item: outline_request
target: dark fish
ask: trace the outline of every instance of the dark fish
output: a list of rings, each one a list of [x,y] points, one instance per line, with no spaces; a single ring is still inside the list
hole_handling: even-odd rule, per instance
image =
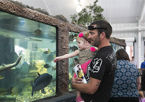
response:
[[[39,91],[40,89],[44,94],[44,88],[51,82],[52,76],[50,74],[46,73],[45,73],[41,75],[38,73],[39,76],[37,77],[32,85],[32,97],[33,95],[34,90],[35,91]]]
[[[77,46],[73,46],[71,47],[70,45],[69,49],[73,51],[78,50],[78,47]]]
[[[51,66],[49,64],[45,64],[44,67],[45,68],[49,68]]]
[[[42,31],[40,29],[36,29],[34,32],[34,35],[38,36],[42,34]]]
[[[75,65],[78,64],[79,64],[79,62],[78,58],[74,58],[73,60]]]
[[[74,36],[73,35],[69,35],[69,41],[73,41],[74,40]]]

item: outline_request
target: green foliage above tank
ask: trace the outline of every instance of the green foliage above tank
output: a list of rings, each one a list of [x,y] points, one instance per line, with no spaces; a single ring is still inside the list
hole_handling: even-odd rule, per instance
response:
[[[82,24],[80,25],[85,25],[85,26],[90,24],[90,22],[92,22],[96,20],[104,19],[103,15],[102,14],[102,13],[104,10],[101,6],[97,5],[98,0],[95,0],[93,4],[90,4],[86,6],[85,5],[85,9],[84,7],[78,14],[71,15],[71,17],[70,17],[72,21],[73,22],[74,22],[79,25]]]

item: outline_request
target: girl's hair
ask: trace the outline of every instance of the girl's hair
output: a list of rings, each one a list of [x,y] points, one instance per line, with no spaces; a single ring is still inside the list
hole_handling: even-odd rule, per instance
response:
[[[116,52],[116,56],[117,60],[129,60],[130,61],[129,57],[127,53],[124,49],[120,49]]]
[[[87,41],[88,40],[90,43],[91,39],[88,38],[89,34],[89,31],[84,31],[79,33],[83,33],[83,36],[83,37],[78,37],[80,36],[77,36],[77,40],[80,39],[84,41]],[[84,39],[84,37],[83,39],[84,36],[87,40]]]

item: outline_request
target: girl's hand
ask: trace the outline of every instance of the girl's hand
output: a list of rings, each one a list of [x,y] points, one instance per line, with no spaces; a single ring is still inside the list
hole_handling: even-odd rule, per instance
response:
[[[61,60],[61,57],[57,57],[54,59],[54,63],[55,63],[60,60]]]

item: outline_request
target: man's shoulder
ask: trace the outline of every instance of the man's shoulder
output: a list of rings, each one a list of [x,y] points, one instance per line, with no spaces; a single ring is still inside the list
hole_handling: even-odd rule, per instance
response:
[[[100,55],[104,56],[109,54],[110,53],[114,52],[115,53],[112,47],[110,46],[106,46],[108,47],[104,47],[100,49],[97,53]]]
[[[116,62],[114,63],[118,62],[116,60],[116,56],[114,55],[116,55],[113,49],[108,49],[110,50],[105,51],[107,50],[102,51],[95,56],[95,60],[97,57],[97,59],[101,59],[104,63],[108,63],[109,61],[109,63],[113,62],[111,63]]]
[[[143,67],[144,66],[145,68],[145,62],[145,61],[141,63],[141,67]]]

